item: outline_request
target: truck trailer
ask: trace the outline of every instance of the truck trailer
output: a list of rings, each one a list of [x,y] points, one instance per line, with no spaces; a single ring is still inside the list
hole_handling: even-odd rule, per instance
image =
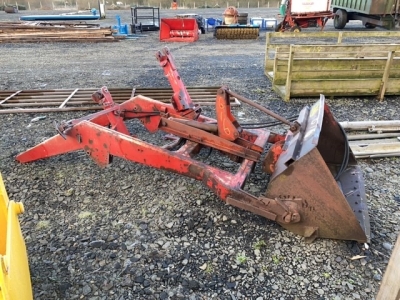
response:
[[[360,20],[366,28],[374,28],[377,26],[389,29],[393,29],[398,21],[398,17],[400,2],[400,0],[332,0],[331,4],[331,8],[334,14],[335,12],[334,23],[334,27],[337,29],[343,29],[350,20]]]

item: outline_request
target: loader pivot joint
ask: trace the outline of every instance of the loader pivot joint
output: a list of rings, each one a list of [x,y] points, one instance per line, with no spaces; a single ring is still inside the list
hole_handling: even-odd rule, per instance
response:
[[[301,124],[296,121],[293,121],[295,122],[290,123],[290,131],[294,133],[300,130]]]

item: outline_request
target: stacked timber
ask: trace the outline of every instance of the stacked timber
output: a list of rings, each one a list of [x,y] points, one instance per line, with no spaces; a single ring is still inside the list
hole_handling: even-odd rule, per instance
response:
[[[112,42],[117,41],[121,38],[115,38],[112,34],[113,32],[111,27],[101,27],[98,25],[93,24],[60,22],[55,23],[43,22],[0,22],[0,43],[10,43],[33,42]]]

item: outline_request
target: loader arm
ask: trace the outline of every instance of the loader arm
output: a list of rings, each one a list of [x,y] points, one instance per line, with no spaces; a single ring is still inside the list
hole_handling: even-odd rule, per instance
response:
[[[101,166],[105,166],[111,162],[110,157],[116,156],[155,168],[166,170],[199,180],[226,203],[276,221],[288,230],[312,240],[317,237],[353,240],[364,242],[369,241],[369,220],[362,174],[347,142],[345,134],[325,103],[323,95],[312,107],[304,107],[296,121],[291,122],[258,104],[231,91],[226,86],[219,89],[216,96],[216,119],[203,116],[200,107],[193,104],[167,50],[161,56],[159,51],[157,56],[174,91],[170,105],[139,95],[120,104],[115,104],[108,90],[104,87],[92,98],[102,106],[104,110],[79,119],[64,122],[57,126],[58,135],[20,154],[16,158],[19,162],[24,163],[72,151],[83,150]],[[229,99],[231,95],[275,118],[289,127],[288,133],[282,135],[263,129],[244,129],[232,114]],[[137,118],[150,133],[161,131],[177,136],[177,140],[171,145],[159,146],[144,142],[129,132],[124,122]],[[265,172],[271,174],[267,189],[262,196],[251,195],[244,190],[246,180],[259,162],[263,164]],[[238,166],[235,173],[228,172],[216,166],[197,160],[196,156],[202,148],[212,148],[216,155],[224,155]]]

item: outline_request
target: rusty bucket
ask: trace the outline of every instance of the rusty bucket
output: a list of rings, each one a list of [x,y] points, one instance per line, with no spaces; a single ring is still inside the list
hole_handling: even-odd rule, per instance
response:
[[[370,236],[370,227],[368,211],[366,200],[363,175],[349,146],[346,134],[332,114],[321,95],[320,100],[311,107],[304,108],[299,115],[298,121],[301,125],[300,131],[295,134],[289,133],[283,146],[283,151],[276,163],[266,193],[267,198],[293,199],[297,199],[301,218],[301,222],[288,224],[279,223],[285,228],[310,240],[317,237],[348,240],[354,240],[360,242],[369,242]]]

